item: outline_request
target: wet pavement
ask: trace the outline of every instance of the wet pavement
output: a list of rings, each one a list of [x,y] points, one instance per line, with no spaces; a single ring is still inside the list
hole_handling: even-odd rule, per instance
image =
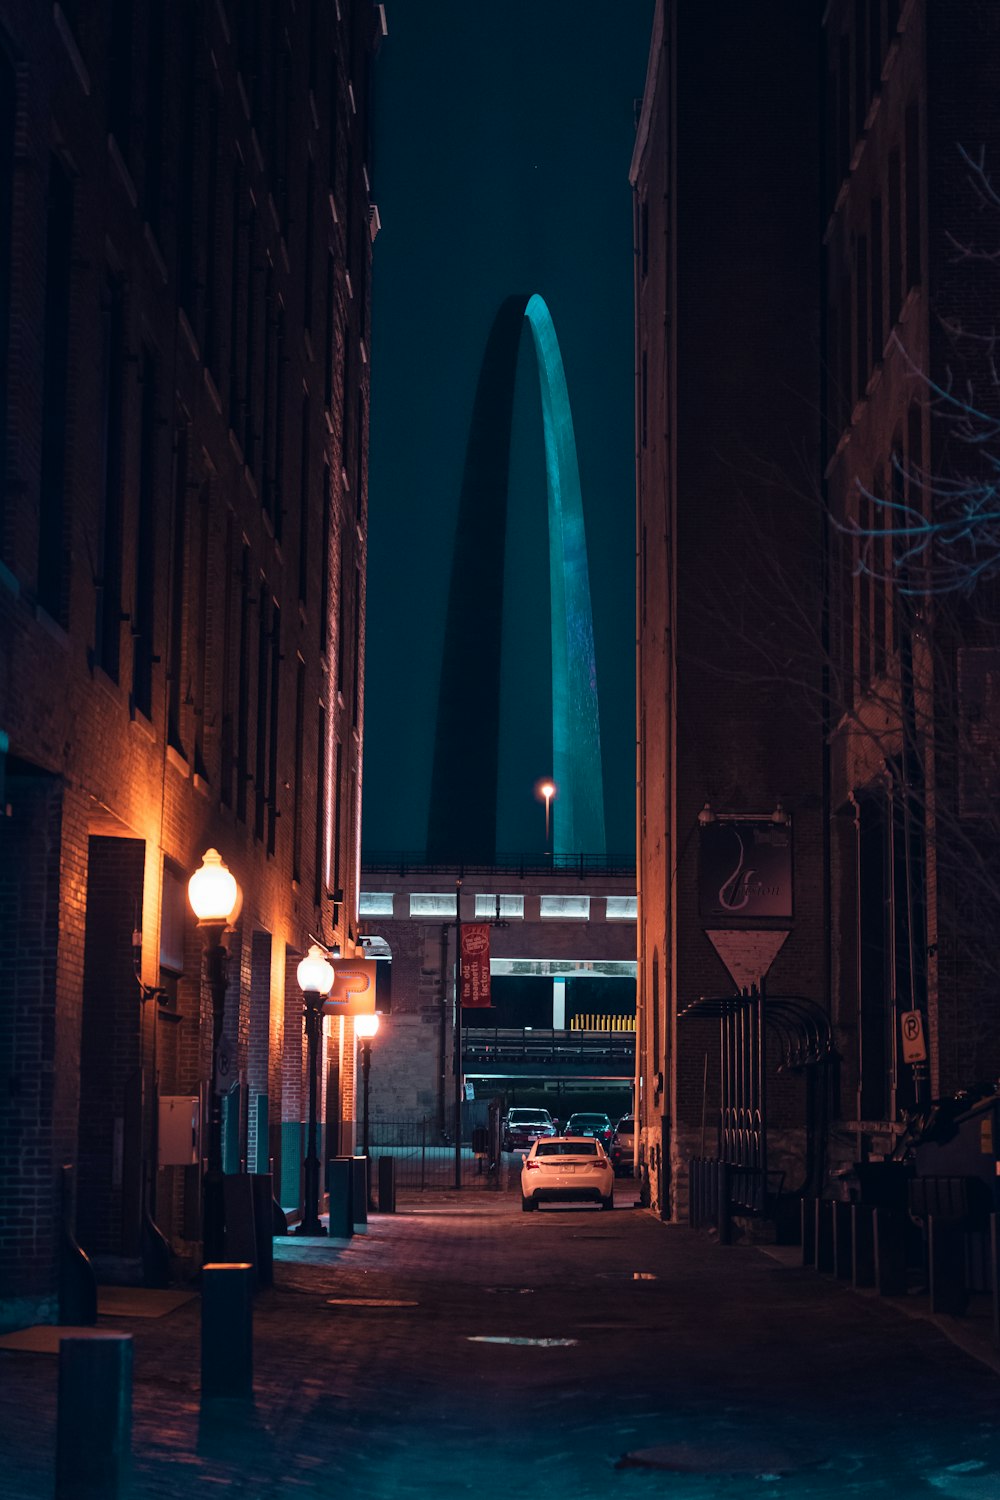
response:
[[[199,1303],[196,1298],[162,1317],[104,1317],[102,1325],[134,1334],[134,1496],[162,1498],[218,1493],[271,1500],[352,1492],[375,1500],[469,1494],[486,1500],[674,1497],[949,1496],[962,1500],[1000,1497],[1000,1378],[924,1321],[748,1246],[721,1247],[632,1206],[631,1183],[618,1184],[616,1212],[558,1205],[524,1216],[516,1193],[441,1194],[403,1202],[397,1216],[377,1217],[345,1247],[315,1241],[277,1240],[276,1282],[255,1303],[255,1408],[206,1423],[199,1416]],[[50,1355],[1,1351],[0,1361],[0,1496],[20,1500],[52,1495],[57,1360]]]

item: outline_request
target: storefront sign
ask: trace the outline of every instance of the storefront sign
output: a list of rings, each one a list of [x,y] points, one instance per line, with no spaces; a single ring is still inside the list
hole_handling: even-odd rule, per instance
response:
[[[717,818],[700,827],[699,874],[699,914],[716,922],[726,919],[790,918],[793,914],[791,826],[786,822],[769,819]]]
[[[461,931],[461,1005],[466,1008],[486,1008],[491,1006],[490,975],[490,927],[488,923],[472,923],[463,925]]]
[[[347,1015],[370,1014],[375,1012],[377,962],[372,959],[332,959],[335,976],[333,988],[323,1003],[323,1013],[327,1015]]]

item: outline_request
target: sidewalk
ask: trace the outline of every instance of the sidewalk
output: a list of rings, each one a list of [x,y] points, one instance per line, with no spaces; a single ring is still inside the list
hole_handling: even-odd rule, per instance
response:
[[[255,1407],[242,1418],[209,1425],[199,1419],[199,1299],[157,1316],[102,1315],[101,1327],[129,1331],[135,1340],[134,1455],[136,1500],[220,1493],[255,1500],[334,1496],[349,1488],[365,1500],[405,1500],[467,1494],[490,1500],[668,1496],[675,1500],[757,1494],[777,1497],[946,1495],[971,1500],[1000,1495],[999,1384],[930,1324],[754,1249],[718,1246],[634,1207],[628,1184],[613,1215],[575,1206],[522,1215],[516,1193],[437,1194],[401,1203],[397,1216],[375,1217],[348,1245],[293,1239],[276,1241],[276,1286],[258,1296],[255,1312]],[[1,1351],[0,1356],[0,1491],[6,1500],[51,1496],[57,1360],[52,1355]]]

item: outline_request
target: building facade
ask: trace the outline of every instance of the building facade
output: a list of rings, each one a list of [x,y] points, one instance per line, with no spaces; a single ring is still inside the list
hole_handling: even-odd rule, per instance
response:
[[[357,935],[363,692],[371,250],[378,218],[370,193],[370,69],[385,15],[364,0],[329,4],[75,0],[31,8],[0,4],[0,745],[4,767],[0,875],[4,938],[0,1131],[0,1304],[7,1324],[56,1319],[60,1239],[69,1232],[105,1275],[138,1278],[156,1225],[181,1267],[199,1260],[200,1195],[213,1060],[211,1005],[186,884],[206,849],[216,847],[240,884],[244,903],[230,935],[225,1021],[214,1069],[223,1098],[225,1171],[274,1172],[281,1204],[299,1207],[305,1089],[302,1002],[294,968],[313,939],[351,954]],[[323,1077],[331,1154],[353,1138],[355,1042],[343,1019],[324,1040]],[[196,1136],[188,1159],[167,1143],[170,1110],[192,1105]]]
[[[649,1202],[667,1217],[684,1211],[689,1158],[715,1155],[723,1089],[720,1024],[691,1007],[732,996],[764,978],[770,990],[825,1006],[823,749],[818,716],[820,668],[810,649],[821,628],[820,517],[802,498],[803,476],[817,475],[819,448],[818,88],[814,69],[820,6],[796,0],[756,8],[728,8],[722,28],[714,6],[665,0],[658,4],[631,174],[635,206],[637,533],[637,617],[638,1102]],[[800,1188],[813,1169],[807,1079],[790,1068],[779,1074],[778,1038],[764,1042],[771,1167],[784,1172],[787,1188]],[[719,905],[724,880],[752,875],[739,861],[751,829],[792,855],[777,902],[756,899],[746,884]],[[703,886],[709,842],[725,832],[735,853],[710,892]],[[790,590],[787,579],[811,568],[811,588]]]

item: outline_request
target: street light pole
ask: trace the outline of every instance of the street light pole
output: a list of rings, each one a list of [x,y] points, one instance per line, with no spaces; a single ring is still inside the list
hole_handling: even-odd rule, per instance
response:
[[[203,1259],[206,1263],[222,1260],[225,1252],[225,1218],[222,1163],[222,1123],[221,1100],[218,1087],[218,1067],[224,1027],[228,956],[222,937],[240,912],[242,897],[239,886],[215,849],[209,849],[203,857],[201,866],[191,877],[188,884],[189,901],[205,937],[205,975],[210,991],[212,1007],[212,1057],[210,1087],[207,1167],[203,1181],[202,1225]]]
[[[370,1154],[369,1147],[369,1113],[371,1054],[372,1039],[379,1029],[379,1016],[375,1013],[368,1015],[359,1015],[354,1018],[355,1034],[361,1043],[361,1060],[363,1088],[362,1143],[362,1153],[365,1159],[367,1202],[370,1209],[374,1207],[371,1185]]]
[[[461,906],[462,878],[457,878],[456,883],[456,975],[455,998],[455,1125],[454,1164],[454,1188],[460,1191],[462,1184],[462,1104],[463,1088],[462,1003],[462,929]]]
[[[545,780],[537,785],[537,795],[543,799],[545,807],[545,851],[548,856],[550,852],[550,835],[552,823],[552,809],[551,805],[557,789],[554,783],[550,780]]]
[[[304,1200],[303,1217],[296,1231],[297,1235],[316,1237],[324,1235],[326,1231],[319,1218],[320,1178],[317,1111],[318,1093],[317,1066],[324,1000],[333,986],[334,972],[321,947],[314,943],[297,968],[297,978],[304,995],[304,1022],[307,1047],[308,1097],[307,1147],[304,1165]]]

